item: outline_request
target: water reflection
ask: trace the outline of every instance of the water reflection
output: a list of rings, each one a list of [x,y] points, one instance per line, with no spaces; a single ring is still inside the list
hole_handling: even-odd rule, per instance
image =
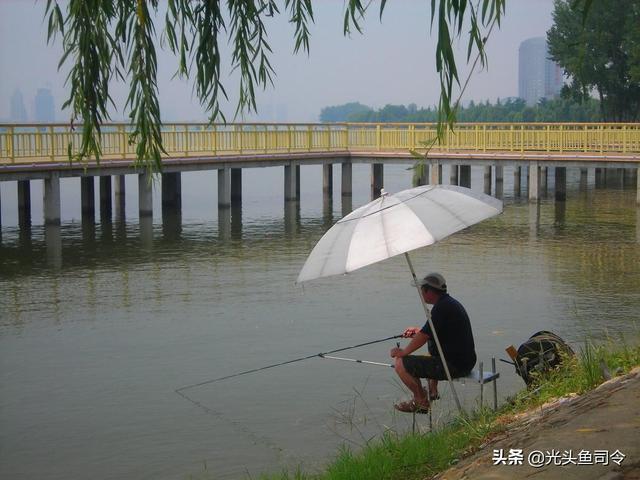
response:
[[[162,229],[163,239],[166,241],[179,241],[182,234],[182,214],[180,209],[172,208],[163,208],[162,215]]]
[[[243,231],[242,210],[242,204],[239,199],[233,200],[232,198],[231,211],[231,238],[236,239],[241,239]]]
[[[45,235],[46,251],[47,265],[51,267],[54,270],[58,270],[62,268],[62,247],[61,226],[56,224],[47,224],[45,227]]]
[[[528,222],[529,226],[530,238],[533,239],[537,238],[539,232],[540,226],[541,206],[540,202],[529,202],[529,213]]]
[[[566,201],[567,195],[567,171],[566,167],[555,167],[555,197],[556,201],[562,202]]]
[[[139,220],[139,232],[141,245],[142,249],[147,251],[152,250],[153,246],[153,218],[149,215],[142,215]]]
[[[108,217],[101,217],[100,225],[100,229],[101,243],[104,244],[109,244],[113,242],[113,223],[110,216]]]
[[[567,201],[557,200],[554,203],[554,211],[555,225],[558,232],[561,231],[565,224],[566,219],[566,215]]]
[[[20,226],[19,227],[18,248],[28,254],[27,252],[30,252],[32,248],[32,231],[31,222],[29,221],[28,223]]]
[[[300,231],[300,219],[300,202],[294,201],[285,201],[284,208],[284,221],[285,233],[288,235],[297,235]]]
[[[225,242],[231,239],[231,226],[232,216],[230,208],[218,208],[218,237],[221,242]]]
[[[333,208],[333,200],[332,196],[328,195],[323,195],[322,215],[323,223],[327,228],[334,224]]]

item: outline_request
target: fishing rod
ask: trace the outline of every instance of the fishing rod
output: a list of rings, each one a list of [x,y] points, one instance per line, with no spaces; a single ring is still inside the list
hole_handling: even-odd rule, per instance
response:
[[[236,377],[269,369],[317,357],[324,358],[331,358],[326,356],[328,355],[347,350],[365,346],[403,337],[402,333],[401,335],[396,335],[381,339],[341,348],[326,352],[322,352],[286,361],[252,369],[245,371],[209,380],[181,387],[174,391],[184,397],[180,392],[190,389],[221,381]],[[365,363],[364,361],[359,363]]]
[[[328,355],[323,354],[318,356],[322,357],[321,358],[337,360],[344,361],[359,363],[364,364],[376,365],[377,366],[394,367],[394,365],[388,363],[376,362],[350,358],[339,357]]]

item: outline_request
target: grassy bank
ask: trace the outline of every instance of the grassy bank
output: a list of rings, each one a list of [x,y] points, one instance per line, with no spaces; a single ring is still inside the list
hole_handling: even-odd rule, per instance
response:
[[[491,435],[505,429],[505,416],[531,409],[557,398],[575,393],[582,394],[594,388],[610,377],[628,372],[631,368],[640,365],[640,343],[629,344],[623,339],[615,341],[611,339],[601,344],[586,343],[576,355],[567,359],[560,368],[540,378],[534,389],[524,390],[516,395],[496,412],[485,410],[472,413],[469,417],[456,419],[436,432],[424,434],[399,434],[387,432],[379,439],[371,443],[362,450],[356,453],[344,448],[334,461],[321,474],[308,474],[302,471],[288,472],[260,477],[266,480],[308,479],[313,480],[341,480],[354,479],[365,480],[425,478],[444,470],[461,458],[476,449]]]

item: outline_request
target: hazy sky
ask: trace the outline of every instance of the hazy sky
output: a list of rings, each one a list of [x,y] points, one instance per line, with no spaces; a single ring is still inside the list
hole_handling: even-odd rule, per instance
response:
[[[375,107],[381,107],[388,103],[427,106],[437,103],[439,87],[434,58],[435,40],[429,35],[430,0],[389,0],[381,23],[378,16],[378,1],[372,1],[372,9],[364,22],[364,33],[345,38],[342,33],[344,0],[314,0],[315,23],[311,29],[311,54],[293,55],[293,26],[287,23],[286,13],[269,22],[269,40],[273,49],[272,64],[276,70],[275,87],[258,94],[259,114],[256,119],[298,121],[316,121],[322,107],[356,101]],[[54,45],[46,45],[46,23],[43,19],[45,0],[0,0],[0,64],[3,70],[0,79],[0,119],[9,117],[9,99],[17,87],[22,91],[28,115],[33,119],[33,101],[37,88],[50,87],[54,95],[58,121],[68,121],[69,113],[59,111],[66,96],[64,80],[67,71],[57,72],[57,64],[61,53],[60,40]],[[477,101],[517,95],[518,48],[521,41],[534,36],[543,36],[552,23],[551,14],[554,0],[508,0],[506,14],[500,30],[495,30],[488,43],[489,69],[473,76],[464,99]],[[159,54],[159,79],[162,115],[165,120],[199,120],[205,118],[188,82],[171,78],[175,70],[176,60],[169,52]],[[230,103],[224,112],[233,113],[237,96],[237,85],[230,79],[225,85],[230,96]],[[459,63],[464,63],[467,38],[461,38],[459,46]],[[126,88],[121,85],[114,85],[115,100],[125,97]],[[230,53],[229,48],[226,61],[229,65]]]

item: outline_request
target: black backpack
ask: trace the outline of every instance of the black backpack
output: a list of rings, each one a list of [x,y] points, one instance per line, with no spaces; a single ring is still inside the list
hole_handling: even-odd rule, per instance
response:
[[[539,331],[534,334],[518,348],[515,361],[516,371],[523,379],[528,386],[533,383],[538,373],[546,372],[560,364],[565,357],[574,355],[573,350],[557,335],[548,331]]]

